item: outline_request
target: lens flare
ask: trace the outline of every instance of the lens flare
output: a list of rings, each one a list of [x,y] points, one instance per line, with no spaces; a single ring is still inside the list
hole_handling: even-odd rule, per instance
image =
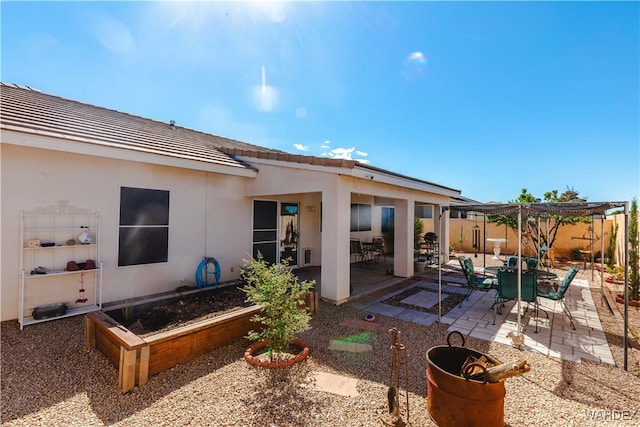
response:
[[[403,60],[401,72],[405,80],[412,82],[416,82],[422,80],[426,74],[428,63],[427,59],[422,52],[412,52]]]

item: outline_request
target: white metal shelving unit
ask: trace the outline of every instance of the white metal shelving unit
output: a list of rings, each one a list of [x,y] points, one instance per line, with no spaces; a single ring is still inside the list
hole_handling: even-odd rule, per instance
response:
[[[60,201],[55,205],[20,212],[21,223],[20,244],[20,280],[18,321],[21,329],[26,325],[43,322],[86,313],[98,310],[102,307],[102,265],[100,261],[99,240],[100,236],[98,212],[69,205],[67,201]],[[64,315],[36,319],[32,316],[35,307],[65,303],[68,309]],[[96,268],[87,270],[66,271],[67,262],[74,261],[81,265],[90,259],[95,262]],[[80,242],[79,237],[84,232],[89,232],[93,239],[85,244]]]

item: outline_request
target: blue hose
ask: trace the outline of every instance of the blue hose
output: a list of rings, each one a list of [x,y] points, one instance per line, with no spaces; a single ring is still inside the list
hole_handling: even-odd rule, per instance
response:
[[[195,277],[196,284],[198,288],[202,288],[211,286],[219,283],[221,273],[219,264],[215,258],[211,257],[204,257],[198,266],[196,270]],[[213,280],[209,281],[209,276],[213,276]],[[210,270],[210,266],[213,266],[213,271]]]

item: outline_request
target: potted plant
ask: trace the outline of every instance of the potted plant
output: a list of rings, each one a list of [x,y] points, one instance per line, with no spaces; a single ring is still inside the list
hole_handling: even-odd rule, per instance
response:
[[[426,267],[427,261],[426,256],[421,253],[421,249],[423,238],[424,228],[424,224],[419,217],[414,217],[414,272],[422,272]]]
[[[244,260],[246,264],[242,271],[242,276],[246,283],[242,290],[246,293],[248,302],[260,306],[260,312],[250,320],[260,324],[260,329],[249,331],[247,338],[255,343],[245,351],[245,360],[251,364],[270,367],[284,367],[303,360],[308,356],[309,348],[298,338],[298,334],[309,329],[311,317],[305,303],[306,298],[316,281],[308,281],[298,282],[297,278],[288,267],[288,260],[281,263],[267,264],[259,252],[257,259],[249,261]],[[289,352],[291,346],[299,347],[303,350],[296,355]],[[266,347],[266,353],[259,357],[254,355],[257,350]]]

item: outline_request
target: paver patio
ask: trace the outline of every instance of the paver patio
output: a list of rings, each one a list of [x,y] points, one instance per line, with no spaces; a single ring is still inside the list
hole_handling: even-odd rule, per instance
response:
[[[573,316],[576,329],[574,330],[558,302],[540,298],[540,309],[536,333],[536,320],[532,313],[533,307],[529,308],[521,318],[521,323],[525,337],[524,350],[537,352],[549,356],[576,362],[586,359],[608,364],[615,364],[589,288],[589,282],[583,278],[575,278],[570,286],[566,295],[566,303]],[[509,345],[513,344],[511,338],[507,337],[508,332],[517,332],[517,301],[506,301],[501,313],[496,316],[495,326],[493,322],[494,313],[493,308],[495,291],[482,292],[474,291],[469,298],[442,315],[440,321],[448,326],[449,331],[457,330],[465,335],[488,341],[493,341]],[[401,301],[415,306],[428,308],[438,304],[438,284],[437,269],[435,274],[426,274],[418,281],[380,296],[359,298],[349,304],[363,311],[395,318],[428,326],[438,321],[438,316],[413,309],[382,303],[387,299],[413,288],[421,290]],[[457,261],[453,261],[442,270],[442,293],[443,301],[449,294],[466,293],[465,280],[462,276],[455,274]],[[521,303],[522,312],[527,307],[527,303]]]

